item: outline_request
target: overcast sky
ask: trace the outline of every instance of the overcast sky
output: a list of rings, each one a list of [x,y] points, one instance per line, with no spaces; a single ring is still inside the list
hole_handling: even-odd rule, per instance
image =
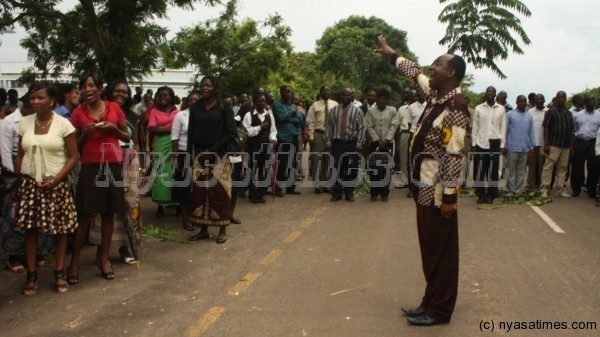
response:
[[[494,85],[498,91],[507,90],[511,105],[515,100],[517,95],[532,92],[540,92],[546,95],[547,100],[559,90],[563,90],[570,94],[586,89],[600,86],[600,0],[522,0],[532,12],[532,17],[522,19],[524,28],[533,43],[523,47],[525,55],[511,55],[508,60],[498,62],[501,69],[508,76],[508,80],[501,80],[489,70],[477,70],[468,65],[467,72],[475,75],[475,91],[483,92],[487,86]],[[421,64],[428,64],[447,49],[437,43],[444,35],[445,27],[436,20],[442,7],[437,0],[403,0],[399,1],[381,0],[359,1],[337,0],[241,0],[240,16],[262,20],[270,13],[278,12],[293,31],[291,39],[296,51],[314,51],[316,40],[320,38],[326,28],[351,15],[377,16],[393,26],[407,32],[408,46],[419,58]],[[169,12],[169,20],[161,20],[161,24],[169,27],[174,34],[181,26],[189,26],[215,16],[221,10],[199,6],[193,13],[174,9]],[[17,34],[3,35],[0,50],[0,61],[25,60],[26,54],[18,45],[18,41],[25,35],[21,29]],[[64,7],[72,6],[75,0],[64,0]]]

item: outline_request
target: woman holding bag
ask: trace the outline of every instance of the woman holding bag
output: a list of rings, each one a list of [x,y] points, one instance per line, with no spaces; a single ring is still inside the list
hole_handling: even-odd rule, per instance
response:
[[[210,238],[208,231],[208,226],[219,227],[219,233],[216,241],[219,245],[227,241],[226,229],[230,222],[232,214],[231,207],[231,167],[229,159],[225,153],[227,145],[232,141],[236,134],[236,125],[232,108],[218,97],[219,87],[218,80],[213,76],[205,76],[200,83],[200,91],[203,98],[191,106],[188,129],[188,151],[192,157],[192,183],[189,207],[190,213],[190,221],[201,226],[201,231],[189,239],[193,241]]]

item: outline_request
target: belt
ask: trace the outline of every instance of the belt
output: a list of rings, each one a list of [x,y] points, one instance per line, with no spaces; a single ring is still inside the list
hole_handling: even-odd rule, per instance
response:
[[[316,129],[315,132],[320,133],[325,133],[325,130],[322,130]]]
[[[577,141],[586,142],[596,142],[596,138],[588,139],[589,140],[578,138],[576,138]]]

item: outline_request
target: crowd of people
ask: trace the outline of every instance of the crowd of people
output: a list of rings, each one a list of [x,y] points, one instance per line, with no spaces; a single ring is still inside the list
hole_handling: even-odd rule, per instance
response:
[[[167,209],[174,209],[186,231],[200,230],[188,239],[192,241],[210,239],[209,226],[220,228],[215,241],[220,244],[227,241],[227,225],[242,223],[234,214],[238,197],[247,198],[253,204],[262,204],[269,192],[278,197],[300,194],[298,182],[309,181],[315,194],[331,193],[331,202],[354,201],[359,169],[367,169],[370,185],[370,201],[388,201],[393,174],[398,173],[394,187],[417,186],[421,183],[411,168],[423,158],[411,158],[409,149],[413,136],[424,123],[423,113],[432,102],[422,90],[405,89],[402,102],[389,105],[390,92],[384,89],[367,91],[362,100],[356,100],[354,89],[344,87],[333,100],[330,86],[321,87],[314,103],[306,108],[288,85],[281,87],[279,100],[262,88],[235,97],[222,92],[217,78],[208,75],[181,102],[167,85],[145,93],[139,86],[132,91],[126,80],[114,80],[106,85],[96,73],[84,73],[78,84],[64,83],[57,86],[44,82],[34,83],[20,101],[15,90],[0,90],[0,130],[2,167],[22,175],[20,188],[4,198],[2,210],[3,229],[2,244],[11,271],[26,274],[25,295],[34,295],[37,288],[37,268],[47,266],[46,253],[55,253],[55,288],[60,294],[79,282],[81,248],[86,241],[97,243],[96,260],[101,277],[111,281],[115,276],[109,260],[110,245],[118,245],[122,261],[135,264],[136,255],[125,226],[115,224],[134,223],[133,236],[140,236],[141,228],[139,195],[147,191],[156,205],[155,217],[164,217]],[[478,203],[493,203],[498,196],[498,183],[502,174],[506,174],[505,197],[515,197],[527,190],[537,190],[547,198],[552,185],[560,197],[578,196],[584,191],[600,205],[598,186],[600,171],[600,112],[593,97],[573,97],[573,108],[565,108],[566,94],[560,90],[547,106],[542,94],[518,95],[513,109],[507,102],[506,93],[489,86],[483,102],[470,110],[471,122],[464,136],[464,154],[469,158],[462,167],[463,180],[472,180]],[[453,130],[442,129],[441,140],[451,147]],[[71,236],[71,258],[69,266],[64,265]],[[308,155],[308,167],[302,168],[302,156]],[[567,179],[570,183],[571,193],[566,190]],[[408,189],[409,198],[415,189]]]

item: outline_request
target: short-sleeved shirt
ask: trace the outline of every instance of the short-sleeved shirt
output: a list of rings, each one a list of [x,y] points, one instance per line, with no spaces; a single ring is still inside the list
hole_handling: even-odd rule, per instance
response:
[[[36,115],[30,115],[22,118],[21,122],[16,126],[16,130],[22,138],[21,145],[25,153],[21,167],[21,173],[34,177],[39,183],[46,177],[54,177],[61,171],[66,162],[67,158],[64,138],[75,131],[75,129],[68,120],[55,113],[46,135],[35,135],[35,125]]]
[[[122,151],[117,137],[114,133],[101,132],[94,129],[89,135],[85,143],[81,152],[81,161],[83,164],[98,163],[109,163],[122,162]],[[125,116],[122,110],[115,102],[104,101],[106,110],[104,116],[99,120],[94,119],[90,114],[86,105],[81,105],[74,110],[71,118],[71,122],[76,129],[82,131],[85,126],[90,123],[97,123],[105,121],[117,125],[121,122],[125,122]]]
[[[180,111],[176,116],[173,123],[171,130],[171,140],[178,140],[178,150],[185,151],[187,150],[188,135],[189,113],[189,109],[185,109],[187,110]]]
[[[555,107],[547,111],[542,126],[549,129],[549,142],[548,146],[563,148],[569,148],[574,129],[574,123],[572,115],[569,111],[564,108],[561,110]]]

